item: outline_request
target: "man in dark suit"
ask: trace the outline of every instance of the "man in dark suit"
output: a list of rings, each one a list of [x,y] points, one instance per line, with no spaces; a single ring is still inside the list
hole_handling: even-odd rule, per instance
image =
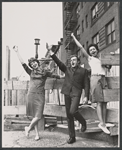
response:
[[[86,129],[87,128],[85,119],[84,119],[80,113],[79,114],[78,107],[80,102],[80,98],[82,93],[82,89],[86,90],[85,91],[85,97],[83,102],[86,103],[88,102],[89,90],[89,83],[87,70],[83,68],[79,65],[79,63],[77,55],[72,55],[70,58],[70,67],[68,67],[58,59],[54,53],[54,52],[51,51],[51,46],[49,49],[50,51],[50,55],[57,65],[58,65],[59,69],[65,73],[65,77],[64,82],[63,84],[61,93],[64,94],[65,98],[65,104],[67,117],[69,133],[69,140],[66,142],[69,144],[73,143],[76,141],[75,134],[74,122],[74,118],[80,122],[82,125],[81,130],[83,133]]]

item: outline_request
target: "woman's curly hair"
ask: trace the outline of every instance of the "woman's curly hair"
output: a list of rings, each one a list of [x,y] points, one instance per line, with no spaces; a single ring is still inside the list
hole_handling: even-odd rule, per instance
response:
[[[99,49],[97,44],[90,44],[87,49],[87,53],[91,56],[91,54],[89,52],[90,47],[93,47],[91,46],[95,47],[99,54]]]
[[[35,61],[38,63],[39,66],[39,60],[35,59],[37,58],[31,57],[32,58],[28,59],[28,63],[29,67],[33,68],[32,67],[31,64],[34,60]]]

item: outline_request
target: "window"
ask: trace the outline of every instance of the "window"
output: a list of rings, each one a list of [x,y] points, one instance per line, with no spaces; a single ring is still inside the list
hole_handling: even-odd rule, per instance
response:
[[[84,20],[82,20],[82,32],[84,32]]]
[[[76,35],[78,40],[80,40],[80,24],[76,30]]]
[[[88,40],[86,43],[86,51],[88,48]]]
[[[111,7],[114,2],[105,2],[105,7],[106,11],[109,7]]]
[[[86,29],[88,26],[88,16],[87,14],[85,18],[86,24]]]
[[[116,40],[115,35],[115,21],[113,20],[110,22],[109,23],[106,27],[106,31],[107,35],[106,34],[107,40],[106,39],[108,45],[109,44],[110,44]]]
[[[106,2],[106,7],[110,7],[114,2]]]
[[[82,52],[79,48],[77,55],[78,54],[79,59],[82,55]],[[85,46],[83,45],[82,45],[83,47]]]
[[[107,7],[111,6],[110,5],[110,2],[107,2]]]
[[[92,10],[92,19],[96,19],[98,16],[98,3],[96,3],[92,9],[91,12]]]
[[[76,12],[78,18],[80,16],[80,12],[81,8],[79,3],[76,9]]]
[[[99,33],[97,33],[94,37],[93,35],[92,41],[93,43],[98,45],[99,47]]]
[[[76,32],[78,37],[80,34],[80,26],[78,26],[77,30],[78,31]]]

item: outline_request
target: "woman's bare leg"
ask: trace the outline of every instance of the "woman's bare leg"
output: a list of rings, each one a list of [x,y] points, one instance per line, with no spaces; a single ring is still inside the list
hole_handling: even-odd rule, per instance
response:
[[[38,123],[34,126],[36,134],[35,139],[35,140],[39,140],[40,139],[39,134],[38,127]]]
[[[97,104],[97,112],[98,118],[100,122],[100,123],[103,127],[105,124],[103,120],[102,111],[102,104],[103,103],[99,102]]]
[[[110,134],[110,132],[106,127],[106,125],[104,121],[105,120],[105,116],[103,120],[103,112],[105,108],[105,106],[103,110],[103,103],[98,102],[97,105],[97,113],[100,123],[98,126],[100,128],[107,134]],[[104,116],[106,113],[107,112],[104,112]]]
[[[107,110],[107,103],[105,101],[103,104],[103,108],[102,112],[103,110],[102,114],[104,123],[106,123],[106,118],[107,112],[106,114]]]
[[[29,136],[29,133],[31,130],[39,120],[39,119],[40,118],[36,117],[34,118],[33,118],[29,126],[30,127],[25,127],[25,132],[26,136]]]

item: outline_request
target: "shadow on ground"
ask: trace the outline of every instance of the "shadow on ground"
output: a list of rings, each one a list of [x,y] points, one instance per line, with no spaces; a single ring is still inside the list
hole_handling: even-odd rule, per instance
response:
[[[40,132],[40,137],[42,138],[38,141],[36,141],[34,140],[35,136],[35,132],[33,130],[30,134],[29,138],[26,138],[25,135],[24,131],[3,131],[2,136],[2,147],[23,147],[27,148],[38,147],[71,147],[114,147],[114,146],[109,144],[106,142],[94,140],[78,137],[76,137],[76,142],[72,144],[67,144],[66,141],[68,139],[68,135],[66,134],[54,131],[50,132],[51,131],[46,131]]]

